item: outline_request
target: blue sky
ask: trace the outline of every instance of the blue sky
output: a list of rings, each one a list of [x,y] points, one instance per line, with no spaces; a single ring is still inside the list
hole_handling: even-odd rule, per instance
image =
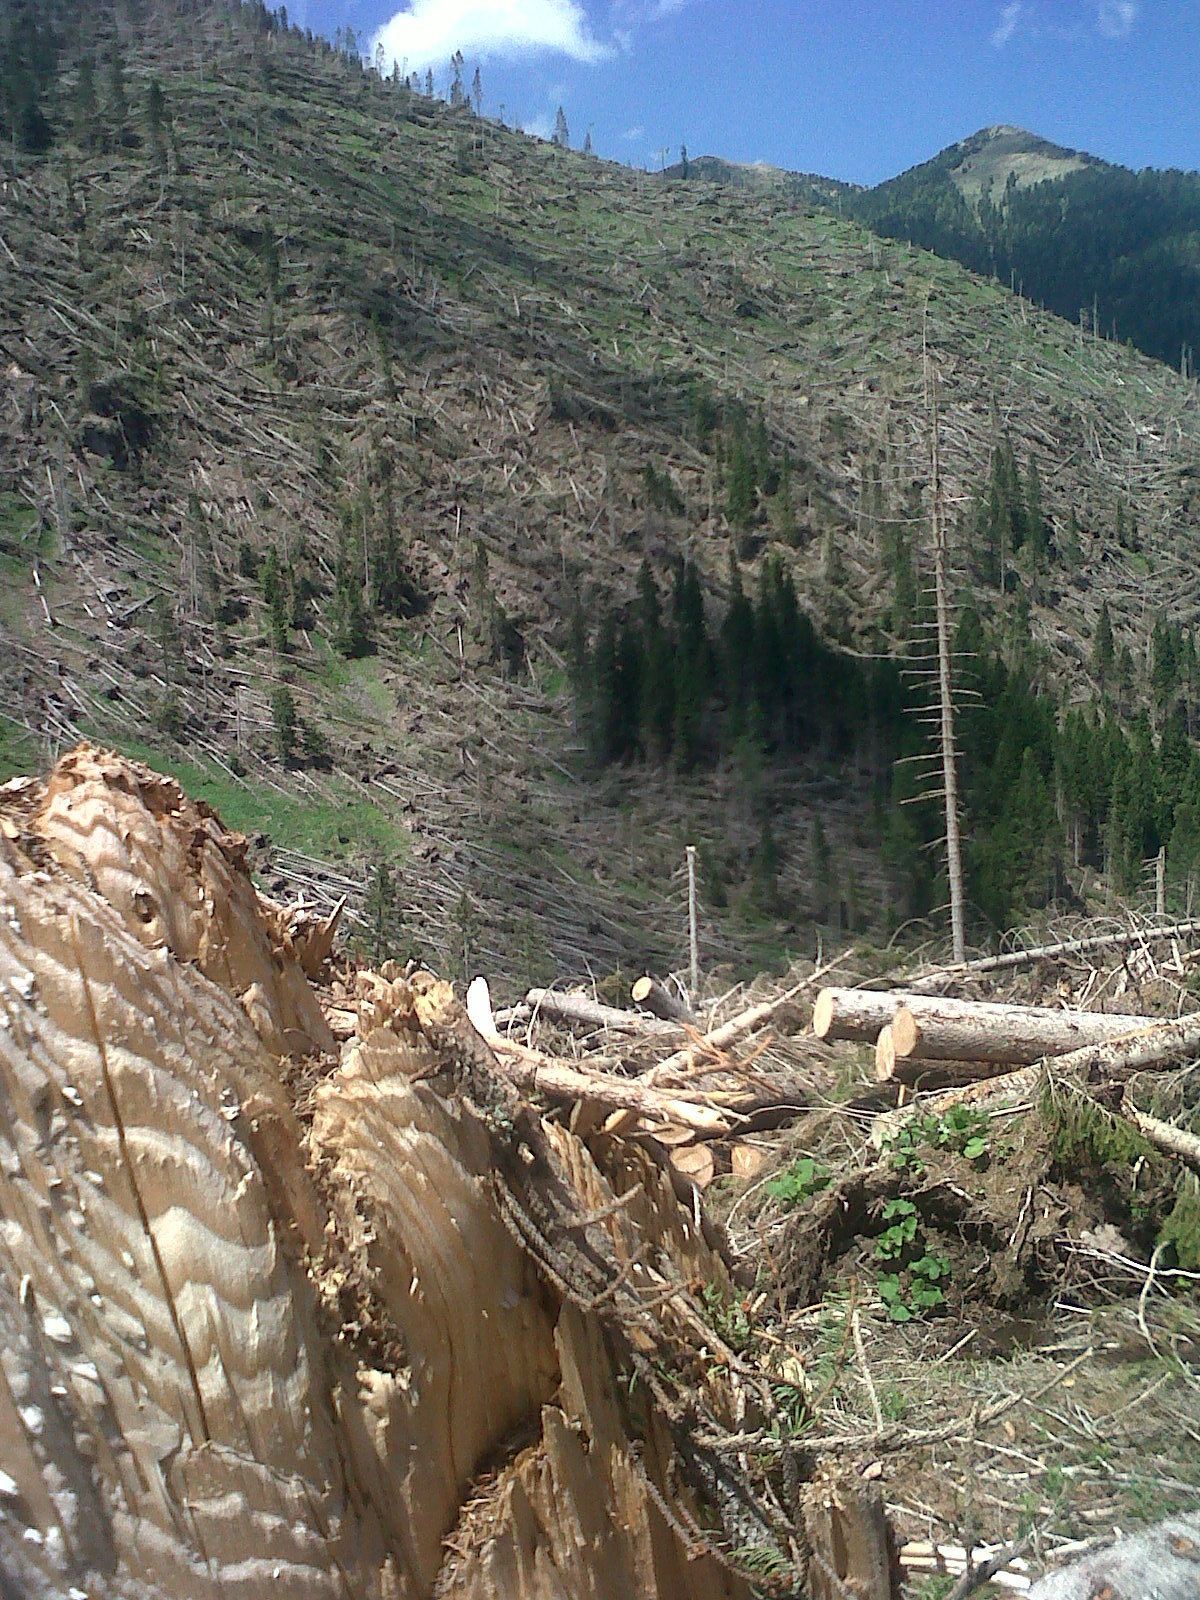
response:
[[[1195,0],[736,0],[291,0],[289,16],[327,34],[349,24],[367,45],[381,41],[414,68],[430,63],[443,90],[450,55],[459,47],[467,58],[466,80],[480,65],[485,112],[548,135],[561,102],[576,146],[589,128],[598,154],[656,168],[665,147],[674,160],[683,141],[692,155],[711,153],[868,183],[893,175],[986,124],[1014,122],[1062,143],[1131,166],[1200,167],[1200,7]]]

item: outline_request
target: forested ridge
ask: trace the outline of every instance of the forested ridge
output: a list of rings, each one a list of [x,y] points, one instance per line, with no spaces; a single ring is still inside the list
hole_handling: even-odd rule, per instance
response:
[[[1125,341],[1169,364],[1191,363],[1200,336],[1200,174],[1190,171],[1145,169],[1138,172],[1087,157],[1077,168],[1036,182],[1020,183],[1011,168],[1006,182],[989,185],[973,200],[965,195],[960,175],[992,136],[986,132],[949,149],[931,161],[870,190],[846,191],[843,207],[883,235],[911,241],[1012,286],[1071,321],[1082,320],[1096,335]],[[1035,151],[1040,142],[1026,135],[1021,141]]]

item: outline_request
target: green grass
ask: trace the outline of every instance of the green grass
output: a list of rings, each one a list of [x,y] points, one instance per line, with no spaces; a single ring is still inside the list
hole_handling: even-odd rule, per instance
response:
[[[123,753],[175,778],[190,797],[207,802],[227,827],[248,835],[263,834],[278,848],[291,849],[332,861],[358,859],[383,855],[393,860],[408,853],[408,833],[383,807],[352,795],[347,785],[344,800],[313,800],[278,793],[248,781],[232,779],[215,765],[186,761],[132,741],[115,746]]]
[[[41,753],[36,739],[19,724],[11,721],[0,712],[0,782],[4,782],[15,776],[31,774],[37,771],[42,764]]]

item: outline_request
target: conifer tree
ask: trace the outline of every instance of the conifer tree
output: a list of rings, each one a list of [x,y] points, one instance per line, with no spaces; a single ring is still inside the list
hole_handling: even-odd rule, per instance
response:
[[[74,100],[74,141],[82,148],[89,148],[94,140],[97,111],[94,64],[91,52],[85,50],[81,58]]]
[[[128,104],[124,81],[124,65],[119,42],[114,41],[111,50],[109,62],[109,113],[113,123],[118,142],[124,143],[128,113]]]
[[[1092,663],[1093,671],[1103,692],[1107,687],[1112,675],[1114,660],[1114,641],[1107,601],[1103,601],[1093,641]]]
[[[276,752],[280,761],[289,764],[294,754],[298,723],[295,701],[290,688],[285,684],[276,686],[272,691],[270,699]]]
[[[552,137],[553,146],[564,149],[570,149],[570,140],[568,126],[563,106],[559,105],[557,112],[554,131]]]

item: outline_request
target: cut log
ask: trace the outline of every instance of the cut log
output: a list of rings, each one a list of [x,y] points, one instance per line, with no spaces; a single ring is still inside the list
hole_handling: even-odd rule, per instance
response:
[[[958,1000],[900,991],[825,989],[818,997],[813,1016],[814,1030],[820,1038],[876,1041],[883,1028],[890,1025],[898,1059],[988,1061],[1010,1066],[1029,1065],[1041,1059],[1158,1026],[1156,1019],[1138,1016]]]
[[[526,1002],[532,1012],[548,1019],[594,1030],[602,1029],[623,1033],[655,1033],[678,1032],[678,1026],[642,1012],[626,1010],[602,1004],[583,994],[535,988],[528,992]]]
[[[947,1059],[908,1058],[900,1054],[897,1046],[895,1023],[881,1030],[876,1046],[875,1070],[877,1080],[882,1083],[894,1081],[910,1086],[920,1084],[926,1088],[948,1088],[996,1078],[1009,1071],[1006,1065],[986,1060],[978,1061]]]
[[[915,998],[915,1004],[902,1005],[890,1027],[897,1060],[977,1060],[1010,1067],[1030,1065],[1048,1056],[1060,1056],[1088,1046],[1157,1028],[1157,1019],[1128,1015],[981,1003],[929,997]]]
[[[698,1027],[698,1021],[688,1004],[670,987],[646,974],[632,985],[632,999],[638,1007],[661,1019],[692,1027]]]

